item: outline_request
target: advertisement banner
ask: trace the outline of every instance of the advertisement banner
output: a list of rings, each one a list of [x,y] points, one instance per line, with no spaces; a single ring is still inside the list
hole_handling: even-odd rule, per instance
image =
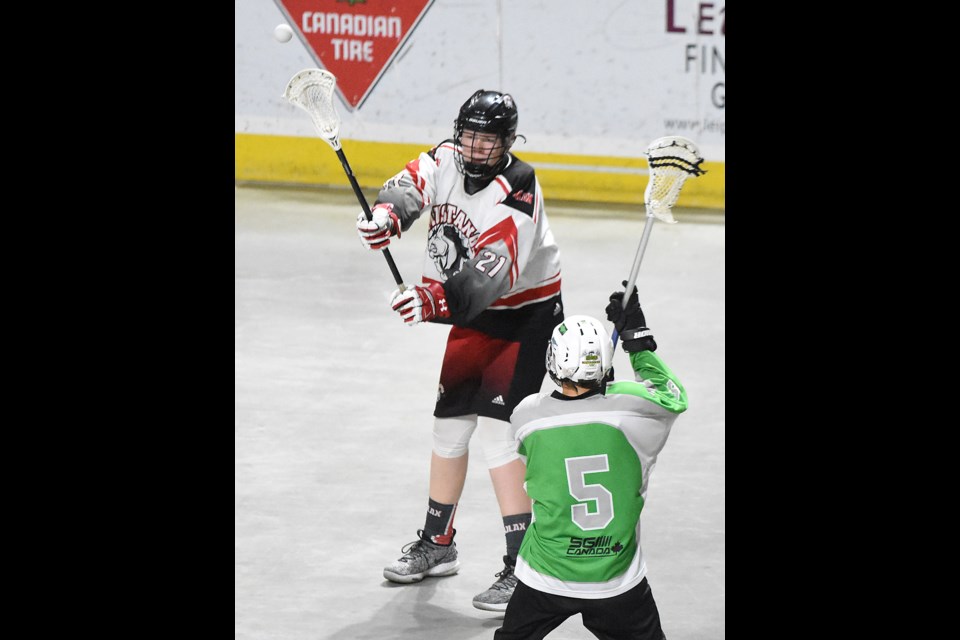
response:
[[[363,103],[427,11],[435,0],[276,0],[282,11],[287,15],[291,25],[308,48],[318,65],[334,74],[337,79],[337,91],[350,110],[358,109]]]

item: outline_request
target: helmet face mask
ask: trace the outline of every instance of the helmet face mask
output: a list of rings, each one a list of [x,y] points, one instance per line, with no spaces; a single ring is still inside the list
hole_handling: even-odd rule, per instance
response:
[[[458,116],[454,123],[454,139],[457,146],[456,162],[459,172],[467,177],[477,179],[489,179],[501,172],[506,165],[508,158],[507,153],[516,139],[516,131],[518,120],[518,111],[511,95],[493,91],[481,90],[477,91],[462,105]]]
[[[611,367],[614,353],[612,341],[603,325],[595,319],[587,316],[575,315],[567,318],[554,329],[546,353],[546,368],[552,380],[560,387],[566,381],[588,388],[601,388]]]

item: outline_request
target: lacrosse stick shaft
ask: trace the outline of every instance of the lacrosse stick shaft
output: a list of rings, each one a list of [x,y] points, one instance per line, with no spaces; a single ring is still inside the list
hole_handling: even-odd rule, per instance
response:
[[[351,185],[368,221],[372,221],[372,213],[340,145],[340,120],[332,101],[333,92],[336,87],[336,77],[328,71],[317,68],[309,68],[295,74],[288,83],[282,97],[292,104],[309,114],[318,133],[336,152]],[[394,278],[401,291],[406,290],[394,260],[388,249],[384,248],[382,252]]]
[[[372,213],[365,197],[352,171],[345,155],[341,148],[337,148],[336,152],[339,159],[368,221],[372,220]],[[394,278],[401,291],[405,289],[403,282],[396,265],[388,248],[383,248],[382,252]]]
[[[627,283],[622,303],[622,308],[625,308],[634,288],[638,275],[641,262],[643,258],[655,217],[648,213],[645,223],[641,238]],[[619,336],[618,330],[614,329],[612,340],[615,349]]]

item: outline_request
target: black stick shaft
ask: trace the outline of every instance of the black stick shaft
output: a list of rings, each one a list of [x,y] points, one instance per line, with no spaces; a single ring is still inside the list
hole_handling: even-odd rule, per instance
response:
[[[335,151],[336,152],[358,200],[362,207],[368,221],[372,220],[372,213],[365,197],[352,171],[342,148]],[[402,289],[404,288],[403,282],[396,265],[390,253],[388,248],[384,248],[382,252],[386,260],[397,285]]]

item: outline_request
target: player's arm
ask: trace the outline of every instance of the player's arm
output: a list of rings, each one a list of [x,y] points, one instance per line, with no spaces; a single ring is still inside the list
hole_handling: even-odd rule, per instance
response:
[[[655,352],[645,350],[637,352],[627,352],[636,376],[637,382],[641,383],[646,391],[645,397],[674,413],[683,413],[688,407],[688,400],[686,391],[679,379],[659,356]],[[624,342],[624,351],[628,347]]]
[[[373,250],[380,250],[388,246],[392,237],[400,238],[403,231],[408,230],[433,200],[435,188],[434,175],[436,168],[435,157],[436,147],[407,163],[404,169],[393,176],[384,183],[371,210],[372,219],[368,221],[364,212],[360,212],[357,218],[357,228],[359,236],[364,245]]]
[[[634,287],[625,310],[622,305],[623,291],[616,291],[609,296],[610,301],[606,309],[607,319],[614,324],[622,340],[622,345],[630,360],[637,381],[640,385],[629,383],[614,383],[608,386],[608,393],[629,393],[642,396],[674,413],[681,413],[688,408],[687,392],[679,379],[660,357],[656,354],[657,344],[641,310],[636,289]]]
[[[473,258],[464,262],[460,272],[443,282],[429,282],[404,291],[396,290],[391,300],[392,308],[399,313],[407,325],[425,322],[466,324],[474,319],[494,302],[510,290],[518,274],[518,261],[522,259],[518,251],[517,226],[513,216],[509,215],[499,223],[482,234],[475,245]]]

